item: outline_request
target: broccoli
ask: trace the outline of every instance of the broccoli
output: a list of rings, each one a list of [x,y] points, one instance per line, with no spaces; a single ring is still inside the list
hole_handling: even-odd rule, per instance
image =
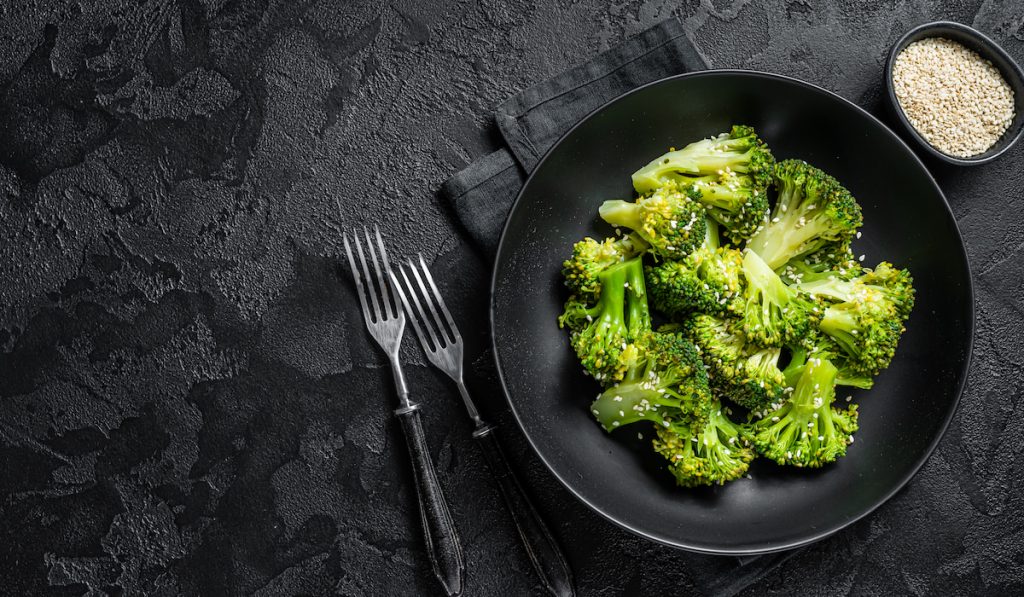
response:
[[[640,197],[634,202],[619,200],[607,200],[599,208],[599,215],[611,225],[624,227],[634,231],[656,251],[666,259],[683,259],[703,243],[706,235],[706,219],[704,209],[701,204],[672,188],[666,187],[655,190],[652,194]]]
[[[735,322],[706,314],[697,314],[690,318],[685,325],[686,332],[696,345],[709,372],[711,387],[720,395],[724,395],[737,404],[753,410],[764,408],[783,393],[785,386],[785,378],[778,366],[782,351],[778,348],[764,348],[749,342]]]
[[[863,219],[861,208],[848,190],[826,173],[800,160],[777,161],[750,127],[734,126],[730,132],[671,151],[632,174],[637,199],[604,201],[599,215],[616,229],[615,238],[580,240],[561,270],[570,295],[558,324],[570,331],[571,344],[582,365],[602,386],[590,410],[606,432],[641,421],[655,425],[654,450],[664,457],[679,486],[720,485],[744,475],[756,455],[796,467],[822,467],[844,455],[858,427],[857,405],[835,404],[838,385],[871,389],[876,374],[890,363],[915,301],[911,274],[884,261],[873,269],[864,268],[851,249]],[[731,420],[730,401],[748,417],[742,425]],[[671,322],[655,330],[652,322],[664,316]],[[770,205],[769,186],[778,194]]]
[[[911,277],[908,271],[899,269],[883,261],[874,270],[863,268],[861,276],[848,280],[837,277],[816,280],[800,284],[799,287],[809,293],[840,301],[827,307],[819,324],[820,330],[829,336],[838,347],[851,371],[862,376],[871,377],[887,367],[895,352],[899,339],[905,329],[903,325],[913,306],[914,296]]]
[[[802,467],[820,467],[845,455],[847,445],[853,442],[852,434],[857,430],[857,408],[855,404],[843,410],[834,407],[835,385],[838,369],[827,359],[813,356],[790,373],[797,378],[794,390],[787,401],[751,424],[753,443],[758,453],[780,464]]]
[[[690,423],[673,423],[668,427],[658,427],[653,443],[654,449],[669,461],[669,468],[679,485],[685,487],[720,484],[739,478],[747,471],[754,454],[747,429],[732,422],[724,412],[721,404],[716,401],[710,405],[710,414],[705,424],[697,425]]]
[[[699,201],[705,206],[709,215],[723,227],[725,234],[731,242],[738,244],[750,237],[767,221],[769,212],[768,191],[767,185],[762,185],[752,176],[727,170],[717,175],[700,177],[686,182],[690,184],[690,196]],[[683,185],[685,181],[681,180],[677,184]]]
[[[647,250],[648,244],[634,233],[621,238],[610,238],[600,241],[588,237],[574,244],[572,256],[564,262],[562,271],[565,283],[571,293],[584,300],[596,301],[599,297],[601,284],[598,277],[600,273],[609,267],[636,256]]]
[[[812,352],[802,346],[792,346],[790,361],[782,372],[785,380],[784,385],[789,388],[794,387],[810,352],[816,357],[823,357],[829,359],[837,368],[836,385],[855,387],[863,389],[871,389],[874,383],[872,377],[856,371],[849,365],[842,352],[831,338],[817,331],[813,331],[812,336],[806,344],[813,346]]]
[[[598,275],[601,289],[598,303],[592,307],[577,296],[571,296],[559,321],[560,326],[571,329],[571,343],[585,370],[601,383],[615,383],[625,375],[636,352],[633,342],[648,333],[651,326],[646,297],[641,259],[637,257],[606,269]]]
[[[821,316],[818,304],[798,291],[786,285],[755,251],[746,250],[744,255],[743,270],[746,283],[744,312],[742,318],[743,331],[748,338],[763,346],[778,347],[787,342],[799,342],[816,323]]]
[[[814,252],[832,242],[844,242],[852,238],[862,222],[861,208],[851,194],[831,176],[801,160],[785,160],[775,165],[774,178],[778,196],[770,221],[749,239],[747,247],[760,255],[771,269],[779,268],[794,258]]]
[[[693,345],[681,333],[668,331],[649,332],[642,341],[634,345],[630,365],[622,380],[599,395],[591,407],[593,414],[607,431],[642,420],[651,421],[662,427],[681,422],[701,424],[707,418],[711,397],[706,371]]]
[[[913,307],[914,299],[913,278],[908,270],[897,268],[890,263],[882,261],[874,269],[858,267],[851,275],[839,275],[819,277],[813,280],[801,282],[795,286],[810,294],[825,296],[840,302],[855,302],[862,301],[871,303],[881,308],[894,310],[901,320],[905,321]]]
[[[792,259],[776,270],[787,284],[797,284],[830,278],[851,279],[860,274],[862,269],[852,252],[848,241],[838,241],[828,243],[818,250]]]
[[[691,311],[716,313],[727,312],[738,314],[742,312],[742,255],[737,249],[719,247],[716,223],[708,221],[705,243],[682,261],[663,261],[646,268],[646,282],[653,306],[673,318],[680,319]]]
[[[774,159],[765,144],[749,126],[733,126],[730,132],[692,143],[679,150],[668,152],[634,173],[632,179],[634,187],[639,194],[648,193],[671,182],[686,182],[686,177],[710,176],[730,172],[749,175],[753,179],[752,186],[763,189],[769,185]]]

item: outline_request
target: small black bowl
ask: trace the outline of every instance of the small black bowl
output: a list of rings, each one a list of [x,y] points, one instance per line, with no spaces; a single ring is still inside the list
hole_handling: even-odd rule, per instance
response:
[[[992,161],[1010,149],[1020,138],[1024,129],[1024,72],[1014,59],[995,42],[985,35],[969,26],[949,21],[938,21],[920,25],[911,30],[895,43],[889,55],[885,70],[886,84],[890,105],[897,118],[913,138],[932,155],[947,163],[961,166],[978,165]],[[892,70],[895,59],[904,48],[915,41],[932,37],[941,37],[957,42],[978,53],[981,57],[990,61],[1000,72],[1014,94],[1014,119],[1001,138],[987,151],[972,157],[962,158],[946,154],[933,147],[913,126],[906,117],[893,89]]]

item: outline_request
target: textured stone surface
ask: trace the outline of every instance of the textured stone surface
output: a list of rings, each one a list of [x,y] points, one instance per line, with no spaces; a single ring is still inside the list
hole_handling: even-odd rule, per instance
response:
[[[394,253],[422,252],[441,280],[468,339],[482,406],[504,427],[507,447],[567,546],[582,595],[681,593],[692,585],[691,567],[716,565],[716,560],[655,546],[612,527],[571,498],[529,453],[497,391],[486,347],[486,264],[466,244],[433,193],[442,180],[499,142],[487,115],[509,93],[566,68],[673,13],[679,15],[713,66],[761,69],[807,78],[879,114],[882,107],[881,71],[888,46],[908,27],[945,17],[977,26],[1024,60],[1024,7],[1006,2],[623,1],[413,2],[260,0],[6,1],[0,8],[0,532],[0,586],[13,595],[151,594],[378,595],[436,591],[414,523],[410,480],[392,408],[389,372],[364,332],[351,286],[339,268],[341,228],[381,221]],[[977,283],[978,329],[974,362],[962,406],[939,449],[909,487],[869,518],[795,556],[744,594],[1019,594],[1024,591],[1024,425],[1022,385],[1023,145],[992,165],[959,171],[928,162],[947,193],[966,239]],[[409,383],[427,404],[425,427],[467,551],[469,594],[525,594],[539,590],[471,439],[451,388],[406,342]]]

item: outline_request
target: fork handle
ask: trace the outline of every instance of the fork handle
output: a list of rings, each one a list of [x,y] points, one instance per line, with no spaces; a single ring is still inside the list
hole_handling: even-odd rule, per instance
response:
[[[450,597],[460,596],[462,592],[465,568],[462,547],[429,454],[418,405],[412,405],[397,409],[395,413],[402,426],[412,464],[422,526],[429,560],[435,574]]]
[[[554,537],[510,466],[496,434],[496,427],[483,423],[473,434],[484,455],[490,469],[497,482],[506,505],[516,525],[521,541],[534,568],[548,593],[558,597],[567,597],[575,595],[571,573],[565,557]]]

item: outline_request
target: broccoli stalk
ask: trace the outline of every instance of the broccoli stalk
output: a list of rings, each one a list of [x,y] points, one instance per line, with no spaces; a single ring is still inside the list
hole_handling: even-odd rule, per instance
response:
[[[679,485],[685,487],[720,484],[739,478],[746,472],[754,455],[748,431],[743,427],[732,422],[723,411],[721,404],[716,401],[710,405],[710,414],[705,425],[683,424],[678,423],[658,428],[653,443],[655,450],[669,461],[669,468]]]
[[[668,187],[658,189],[650,195],[640,197],[634,202],[615,200],[607,200],[599,207],[599,216],[611,225],[633,230],[657,252],[667,259],[683,259],[704,242],[706,234],[706,220],[703,206],[682,194]]]
[[[711,399],[706,372],[693,345],[680,334],[672,332],[651,332],[644,341],[636,345],[631,365],[620,382],[604,391],[591,405],[593,414],[607,431],[642,420],[651,421],[662,427],[668,427],[674,422],[686,421],[691,422],[705,420]]]
[[[790,398],[774,410],[752,423],[753,443],[758,453],[780,464],[802,467],[820,467],[845,455],[847,445],[853,441],[852,435],[857,429],[857,406],[853,405],[843,411],[832,406],[835,398],[835,385],[838,369],[827,359],[812,356],[800,368],[795,387]]]
[[[787,286],[781,279],[756,252],[748,250],[744,254],[743,270],[747,284],[745,296],[746,302],[742,319],[743,329],[748,338],[766,347],[777,347],[788,341],[797,342],[805,336],[819,317],[819,308],[815,303],[805,298],[797,291]]]
[[[779,268],[792,259],[814,252],[833,242],[846,242],[854,236],[862,221],[861,209],[850,193],[829,175],[801,160],[786,160],[775,165],[774,176],[778,197],[770,221],[749,239],[747,247],[759,254],[772,269]]]

